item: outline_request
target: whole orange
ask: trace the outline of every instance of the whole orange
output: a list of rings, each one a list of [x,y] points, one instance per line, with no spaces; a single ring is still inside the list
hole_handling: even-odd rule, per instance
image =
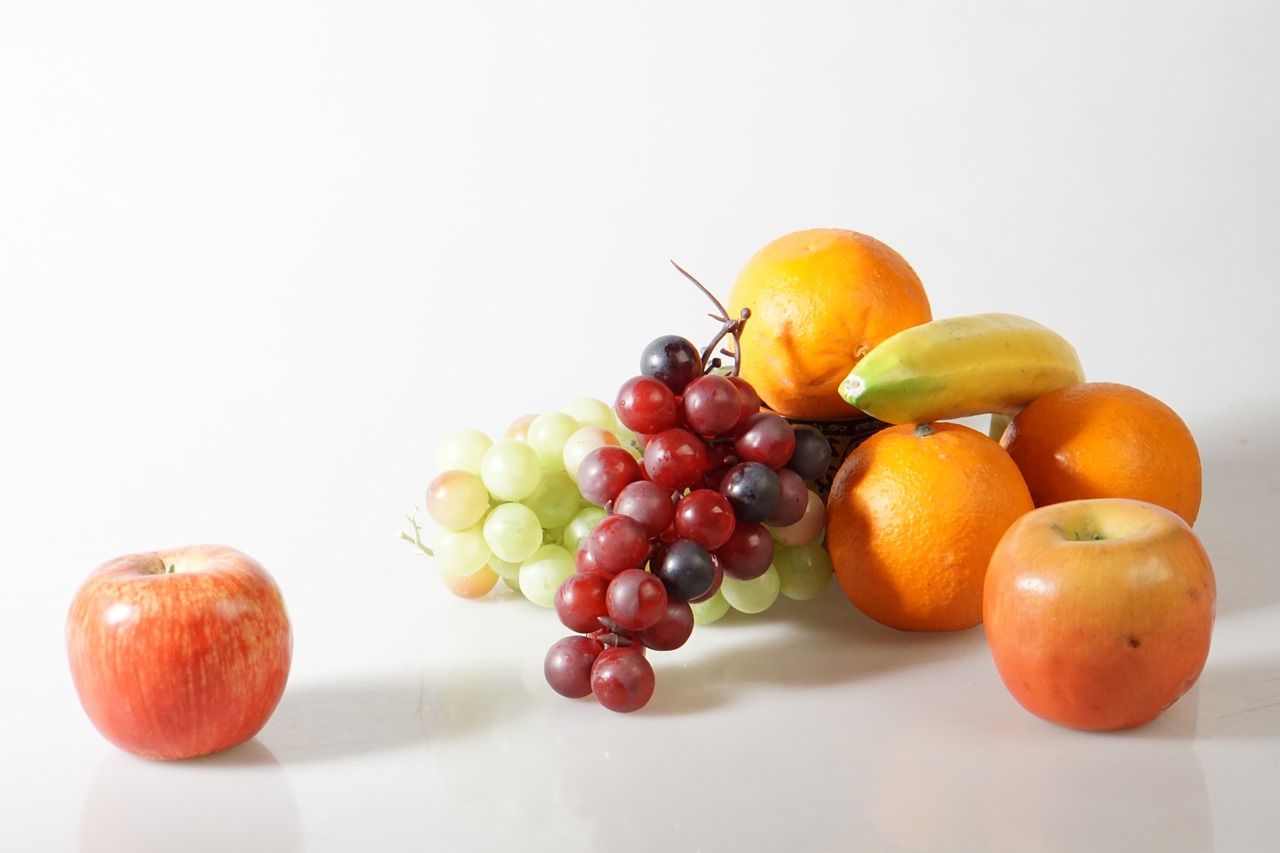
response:
[[[867,616],[894,628],[919,631],[949,631],[974,627],[982,622],[983,586],[989,559],[1002,535],[1016,519],[1033,509],[1032,498],[1016,466],[997,442],[982,433],[957,423],[888,426],[851,450],[836,475],[827,504],[827,543],[836,576],[848,599]]]
[[[1166,404],[1141,390],[1119,383],[1095,382],[1062,388],[1036,399],[1014,418],[1000,440],[1021,471],[1037,506],[1084,498],[1124,497],[1155,503],[1180,515],[1189,524],[1195,523],[1202,497],[1201,461],[1196,442],[1184,420]]]
[[[930,304],[920,279],[901,255],[875,238],[854,231],[838,229],[814,229],[792,232],[767,244],[748,260],[732,287],[727,303],[732,317],[746,307],[752,312],[742,331],[739,370],[769,407],[788,417],[819,419],[857,418],[861,413],[839,396],[838,386],[864,354],[890,335],[932,319]]]

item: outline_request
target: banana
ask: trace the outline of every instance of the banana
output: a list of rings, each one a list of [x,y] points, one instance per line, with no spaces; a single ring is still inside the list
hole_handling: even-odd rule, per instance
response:
[[[1076,351],[1063,337],[1031,319],[1011,314],[989,313],[938,319],[900,331],[869,350],[838,387],[841,398],[873,417],[894,424],[915,423],[959,418],[982,414],[1013,415],[1035,398],[1057,388],[1084,382],[1084,375]]]

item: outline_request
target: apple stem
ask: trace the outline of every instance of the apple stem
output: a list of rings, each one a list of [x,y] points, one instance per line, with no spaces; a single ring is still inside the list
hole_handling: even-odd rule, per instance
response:
[[[413,536],[401,531],[400,538],[411,543],[427,556],[434,557],[434,552],[421,541],[421,528],[416,519],[417,507],[415,507],[413,512],[405,516],[413,528]]]
[[[917,436],[930,436],[933,432],[933,428],[931,423],[921,423],[916,426],[913,433]]]

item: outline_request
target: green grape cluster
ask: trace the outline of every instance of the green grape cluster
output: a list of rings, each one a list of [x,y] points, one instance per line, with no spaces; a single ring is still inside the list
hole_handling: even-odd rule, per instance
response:
[[[606,511],[582,497],[575,478],[582,459],[595,448],[606,445],[622,446],[638,456],[634,435],[619,423],[608,403],[586,396],[558,410],[519,418],[496,440],[479,429],[457,429],[446,434],[435,449],[436,476],[426,490],[426,514],[439,526],[429,546],[424,543],[416,512],[408,517],[413,532],[401,536],[434,558],[446,586],[460,597],[475,598],[489,593],[500,582],[539,606],[551,608],[558,585],[575,571],[574,555],[579,543]]]

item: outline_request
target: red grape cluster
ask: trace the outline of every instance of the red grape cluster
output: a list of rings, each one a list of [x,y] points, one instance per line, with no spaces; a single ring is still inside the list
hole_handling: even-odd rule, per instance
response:
[[[645,706],[656,683],[645,651],[678,649],[690,636],[695,621],[691,604],[714,596],[725,576],[747,581],[765,573],[774,559],[774,539],[766,526],[783,527],[801,520],[809,501],[808,484],[827,471],[832,449],[822,433],[764,409],[754,389],[738,376],[704,371],[703,357],[690,341],[675,335],[655,339],[643,350],[640,374],[622,383],[614,403],[618,420],[637,435],[641,459],[619,446],[596,447],[583,459],[576,478],[583,497],[610,510],[578,544],[575,572],[557,590],[554,607],[563,624],[577,633],[557,641],[548,652],[543,667],[547,682],[560,694],[577,699],[591,694],[608,709],[625,712]]]

